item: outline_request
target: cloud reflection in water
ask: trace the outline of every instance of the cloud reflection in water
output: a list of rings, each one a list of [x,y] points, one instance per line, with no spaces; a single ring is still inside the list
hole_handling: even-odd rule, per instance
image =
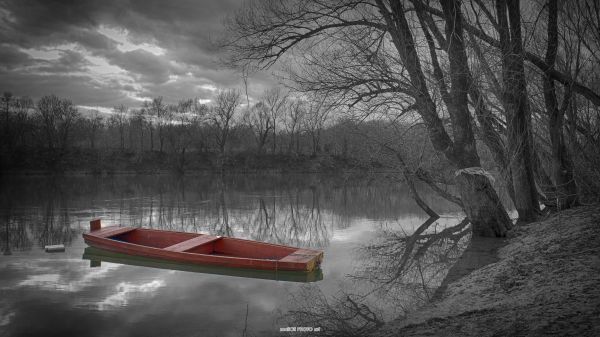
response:
[[[161,280],[155,280],[150,282],[139,284],[135,284],[127,282],[121,282],[116,287],[116,292],[98,303],[97,306],[99,310],[105,310],[120,306],[122,307],[126,306],[131,298],[142,295],[150,296],[160,288],[165,286],[165,281]]]

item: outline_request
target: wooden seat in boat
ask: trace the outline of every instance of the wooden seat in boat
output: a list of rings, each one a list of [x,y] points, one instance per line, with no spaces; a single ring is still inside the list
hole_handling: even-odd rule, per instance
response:
[[[214,241],[221,239],[221,237],[219,236],[202,235],[173,245],[164,248],[164,250],[176,252],[183,252]]]

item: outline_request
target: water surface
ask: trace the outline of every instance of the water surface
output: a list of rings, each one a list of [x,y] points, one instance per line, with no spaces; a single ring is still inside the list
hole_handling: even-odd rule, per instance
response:
[[[4,177],[1,181],[0,218],[0,245],[5,253],[0,258],[0,335],[122,336],[242,336],[281,335],[278,329],[303,320],[305,311],[336,304],[351,292],[371,301],[380,311],[377,317],[392,316],[419,300],[406,295],[410,290],[425,300],[440,285],[449,263],[439,264],[438,251],[456,241],[456,249],[448,256],[453,262],[460,254],[460,248],[465,246],[463,227],[457,229],[463,236],[437,241],[435,254],[426,255],[430,267],[419,261],[420,279],[416,284],[415,264],[404,265],[406,275],[386,275],[398,269],[402,251],[394,251],[396,246],[380,244],[377,249],[365,250],[364,245],[389,242],[389,238],[412,233],[426,220],[426,216],[414,203],[405,187],[380,176],[358,178],[351,175],[236,175],[187,177],[155,176]],[[325,253],[321,280],[308,284],[293,282],[137,266],[103,261],[99,266],[82,257],[86,246],[81,237],[88,228],[89,219],[101,217],[104,223],[231,236],[288,245],[323,249]],[[460,216],[457,207],[424,191],[422,197],[443,217],[423,233],[433,235],[458,222]],[[66,252],[49,254],[42,251],[45,244],[66,244]],[[378,282],[389,283],[390,278],[398,281],[394,288],[377,286]]]

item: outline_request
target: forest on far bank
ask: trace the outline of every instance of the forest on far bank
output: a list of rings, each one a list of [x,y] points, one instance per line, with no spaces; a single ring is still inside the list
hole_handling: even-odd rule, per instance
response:
[[[220,89],[214,102],[202,105],[198,99],[183,99],[175,103],[165,102],[161,96],[144,102],[138,107],[117,106],[109,111],[78,109],[70,99],[50,95],[34,100],[26,96],[17,96],[5,91],[2,97],[2,146],[0,150],[0,170],[7,172],[44,172],[48,173],[77,172],[102,174],[119,173],[145,173],[166,172],[180,174],[202,171],[230,171],[243,172],[267,170],[299,172],[325,172],[343,170],[379,170],[394,169],[394,159],[388,157],[379,144],[387,139],[395,139],[402,133],[409,135],[419,153],[428,152],[425,131],[410,125],[399,126],[376,120],[360,121],[353,119],[337,106],[327,103],[324,99],[296,97],[289,92],[277,88],[265,91],[259,102],[249,105],[237,89]]]

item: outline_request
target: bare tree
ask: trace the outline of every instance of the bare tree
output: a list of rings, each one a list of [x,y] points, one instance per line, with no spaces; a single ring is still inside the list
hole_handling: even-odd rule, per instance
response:
[[[10,142],[11,138],[10,133],[11,133],[10,122],[10,108],[12,104],[13,100],[13,94],[9,92],[4,92],[2,96],[1,101],[3,106],[4,114],[4,125],[3,129],[4,137],[5,144],[9,146],[10,150]]]
[[[551,170],[557,195],[557,207],[561,209],[568,208],[578,203],[577,192],[577,188],[574,177],[573,165],[571,157],[567,150],[563,133],[565,113],[572,99],[572,90],[565,88],[564,98],[561,106],[559,107],[554,80],[546,73],[543,77],[543,81],[545,104],[548,115],[548,127],[550,139],[552,146],[552,163]],[[548,0],[547,47],[545,61],[548,65],[549,69],[553,69],[555,65],[558,51],[558,5],[557,0]]]
[[[326,97],[315,97],[307,104],[307,108],[304,116],[303,125],[303,129],[310,135],[312,142],[312,155],[315,156],[321,151],[321,137],[322,131],[330,116],[332,106],[326,103]]]
[[[294,148],[297,155],[299,151],[300,140],[299,138],[301,125],[304,121],[304,119],[306,112],[305,110],[306,102],[300,99],[290,101],[286,110],[287,113],[284,119],[284,123],[286,131],[289,135],[290,139],[288,147],[288,153],[291,153]]]
[[[165,128],[169,120],[168,115],[169,111],[166,106],[163,102],[162,96],[153,99],[150,105],[150,110],[152,114],[156,119],[155,120],[157,127],[158,134],[159,140],[159,152],[163,153],[164,141],[166,136],[165,132]]]
[[[511,226],[510,220],[488,178],[479,171],[466,169],[481,166],[475,143],[468,106],[467,91],[469,85],[467,60],[463,38],[462,16],[459,2],[442,3],[442,16],[446,22],[446,40],[451,41],[448,56],[450,63],[450,99],[445,103],[452,132],[452,138],[447,132],[423,70],[422,54],[418,52],[413,25],[409,24],[404,4],[398,1],[377,0],[373,2],[353,1],[331,3],[323,1],[305,2],[252,2],[230,22],[231,39],[227,46],[232,53],[231,62],[240,64],[252,62],[267,68],[283,55],[298,49],[309,56],[304,58],[305,86],[326,95],[332,94],[351,104],[367,104],[380,111],[416,111],[426,126],[434,148],[442,153],[457,170],[457,181],[465,211],[472,222],[475,232],[481,235],[502,236]],[[310,68],[319,70],[321,76],[311,77]],[[437,86],[441,90],[443,85],[438,81]],[[398,102],[407,102],[398,106]]]
[[[270,124],[272,125],[273,140],[272,147],[272,152],[275,153],[276,149],[277,125],[279,121],[282,116],[287,104],[288,98],[289,93],[285,92],[278,87],[271,89],[267,90],[263,95],[263,100],[266,107],[268,108],[269,116],[271,120]]]
[[[508,152],[510,156],[510,165],[515,195],[515,206],[519,214],[519,219],[525,221],[531,221],[535,219],[539,210],[539,205],[533,172],[533,154],[532,147],[531,114],[527,97],[527,89],[525,77],[521,30],[519,0],[496,0],[496,7],[500,38],[500,44],[502,55],[502,62],[504,89],[503,94],[503,102],[507,119]]]
[[[24,96],[25,97],[20,97],[15,100],[14,107],[12,113],[12,123],[11,127],[12,131],[12,136],[11,144],[17,147],[22,147],[28,144],[27,136],[32,130],[32,126],[30,114],[34,109],[35,105],[31,98]]]
[[[126,126],[128,122],[129,117],[128,116],[128,112],[129,108],[122,104],[113,108],[113,113],[110,118],[110,123],[114,125],[117,129],[119,133],[120,149],[123,151],[125,147],[125,132]]]
[[[28,97],[18,97],[9,92],[4,92],[1,98],[1,103],[4,116],[2,119],[3,145],[8,152],[9,153],[13,152],[16,148],[25,144],[24,137],[30,126],[30,122],[29,113],[34,107],[33,101]]]
[[[271,130],[274,128],[272,116],[269,114],[269,110],[267,106],[261,101],[252,106],[244,117],[244,122],[252,128],[257,144],[257,152],[262,153],[264,149],[264,146]]]
[[[145,125],[148,129],[149,133],[150,145],[150,151],[154,151],[154,127],[155,115],[153,112],[152,103],[149,101],[144,101],[138,117],[144,117],[138,120],[144,122],[139,125]]]
[[[144,104],[141,108],[134,111],[133,116],[131,122],[132,127],[133,125],[137,126],[140,145],[139,151],[141,154],[144,150],[144,129],[146,128],[146,124],[145,103]]]
[[[70,100],[66,99],[61,99],[54,95],[42,97],[37,103],[37,107],[36,112],[42,123],[47,146],[52,150],[59,150],[58,156],[63,155],[68,145],[71,129],[79,113]]]
[[[194,141],[193,128],[195,119],[203,117],[198,112],[196,103],[193,99],[181,100],[177,105],[172,105],[168,106],[170,122],[166,125],[166,137],[170,146],[171,151],[175,156],[174,167],[177,173],[183,173],[186,159],[186,151]]]
[[[596,106],[600,106],[600,94],[593,89],[593,86],[577,81],[568,73],[551,67],[545,62],[543,58],[528,50],[523,49],[522,55],[527,62],[541,71],[544,72],[554,80],[559,83],[566,86],[570,86],[574,92],[584,97]],[[473,35],[482,42],[492,47],[501,49],[501,42],[493,37],[481,22],[479,16],[473,21],[466,20],[464,29],[469,33]],[[592,7],[598,7],[584,2],[584,5],[572,6],[572,10],[578,12],[577,16],[585,17],[587,12],[592,14],[586,17],[594,17],[596,12]],[[490,9],[486,8],[485,2],[479,1],[475,1],[484,12],[494,30],[498,31],[500,25],[492,15]],[[434,16],[443,18],[443,12],[436,8],[430,6],[424,5],[425,9]],[[597,27],[598,18],[595,25],[593,20],[588,22],[593,27]]]
[[[233,123],[234,117],[237,111],[237,107],[240,105],[241,96],[238,90],[230,89],[225,90],[220,90],[216,96],[214,105],[211,110],[209,118],[216,130],[215,135],[215,139],[221,154],[224,154],[226,146]]]
[[[84,120],[84,126],[87,137],[90,143],[90,148],[95,150],[96,146],[96,141],[98,132],[103,125],[103,119],[98,110],[91,110],[87,119]]]
[[[191,118],[190,122],[191,122],[194,133],[193,141],[197,144],[197,150],[203,151],[206,145],[209,134],[204,130],[204,127],[208,121],[210,117],[210,108],[205,104],[199,103],[199,98],[194,99],[194,100],[190,110]]]

